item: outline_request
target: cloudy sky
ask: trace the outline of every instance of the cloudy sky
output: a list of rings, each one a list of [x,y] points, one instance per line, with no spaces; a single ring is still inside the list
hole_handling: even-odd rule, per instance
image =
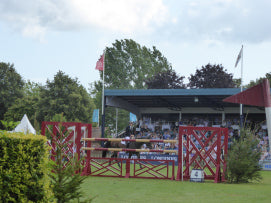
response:
[[[271,21],[271,0],[150,0],[23,0],[0,0],[0,61],[12,63],[25,80],[30,80],[44,84],[47,79],[52,80],[57,71],[61,70],[73,78],[78,78],[79,82],[87,88],[89,83],[99,79],[99,75],[95,68],[95,64],[105,47],[114,43],[116,39],[120,40],[125,38],[132,39],[140,44],[150,48],[155,45],[169,61],[178,74],[187,78],[203,65],[210,64],[221,64],[236,78],[240,77],[241,67],[233,68],[242,44],[244,45],[244,83],[247,84],[251,80],[264,76],[267,72],[271,72]]]

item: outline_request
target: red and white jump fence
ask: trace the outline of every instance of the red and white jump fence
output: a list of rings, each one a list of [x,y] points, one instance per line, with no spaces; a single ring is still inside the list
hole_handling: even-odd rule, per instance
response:
[[[106,176],[107,171],[112,171],[112,177],[151,178],[175,179],[175,172],[174,174],[175,162],[172,160],[142,159],[101,158],[91,157],[91,151],[116,151],[120,152],[171,153],[178,154],[178,162],[176,180],[189,180],[192,169],[202,169],[204,172],[204,178],[214,180],[214,182],[218,182],[225,181],[226,161],[228,142],[228,129],[224,128],[204,127],[179,127],[179,133],[178,140],[164,140],[142,139],[103,138],[92,138],[91,128],[91,124],[72,123],[66,122],[60,123],[64,128],[63,133],[59,128],[59,122],[42,122],[42,135],[48,135],[55,141],[50,143],[52,148],[51,152],[53,156],[55,148],[54,143],[60,134],[62,134],[68,131],[68,138],[64,141],[68,143],[67,153],[73,155],[75,151],[77,152],[81,152],[80,155],[87,155],[83,164],[85,165],[83,175],[89,175]],[[98,141],[109,141],[120,142],[122,141],[152,143],[156,142],[161,143],[178,143],[178,150],[137,149],[115,148],[111,148],[91,147],[91,142],[96,142]],[[120,163],[122,166],[125,162],[125,176],[122,175],[123,169],[115,166]],[[130,167],[131,159],[134,164],[134,170],[133,174],[130,174]],[[136,166],[140,165],[144,167],[137,170]],[[166,168],[166,175],[162,174],[162,171]],[[141,174],[148,174],[152,177],[143,176]]]

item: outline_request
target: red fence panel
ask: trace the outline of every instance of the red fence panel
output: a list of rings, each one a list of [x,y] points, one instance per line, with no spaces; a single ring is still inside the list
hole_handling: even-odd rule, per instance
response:
[[[190,126],[186,127],[179,127],[179,140],[183,139],[183,144],[179,143],[180,151],[184,151],[183,162],[184,160],[184,167],[179,154],[179,165],[178,170],[177,179],[180,180],[181,176],[186,180],[190,178],[191,170],[194,169],[202,169],[204,172],[204,179],[211,179],[215,182],[225,181],[226,160],[228,140],[228,129],[224,128],[208,127],[195,127]]]
[[[89,138],[91,137],[92,129],[92,125],[90,124],[86,124],[74,122],[45,122],[47,121],[43,122],[42,121],[41,134],[47,137],[49,141],[48,140],[48,144],[51,148],[51,152],[50,150],[52,160],[55,160],[56,143],[61,139],[66,145],[66,146],[63,150],[66,156],[67,160],[65,164],[65,166],[70,163],[71,158],[73,158],[75,153],[78,152],[78,158],[83,157],[81,156],[86,156],[90,157],[90,153],[89,151],[86,155],[85,152],[80,149],[84,146],[85,146],[86,142],[81,142],[82,137],[83,138]],[[83,160],[82,165],[86,164]]]

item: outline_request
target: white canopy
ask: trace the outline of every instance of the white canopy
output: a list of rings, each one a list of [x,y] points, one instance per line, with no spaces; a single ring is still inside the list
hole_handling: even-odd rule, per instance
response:
[[[27,115],[25,113],[21,121],[20,122],[13,131],[14,132],[23,132],[25,134],[29,133],[34,134],[36,134],[36,130],[33,127],[28,119]]]

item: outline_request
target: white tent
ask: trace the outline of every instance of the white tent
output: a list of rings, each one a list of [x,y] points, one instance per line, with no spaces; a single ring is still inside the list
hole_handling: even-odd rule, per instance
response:
[[[20,124],[18,124],[12,132],[23,132],[25,134],[30,133],[32,134],[36,134],[36,130],[33,127],[28,119],[27,115],[25,113],[21,121],[20,120]]]

